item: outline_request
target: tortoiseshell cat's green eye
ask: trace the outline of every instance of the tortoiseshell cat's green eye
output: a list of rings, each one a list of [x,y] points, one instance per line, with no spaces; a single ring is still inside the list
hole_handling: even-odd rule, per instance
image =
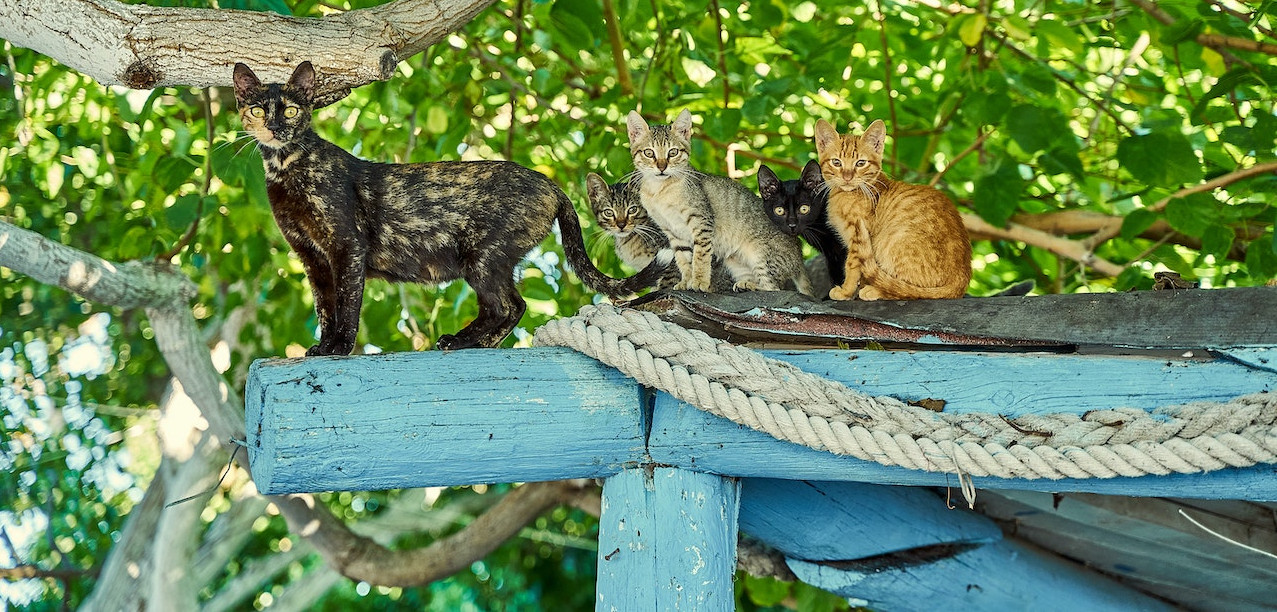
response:
[[[289,118],[293,118],[297,115],[299,111],[298,107],[292,106],[286,106],[283,113],[285,117]]]
[[[250,115],[256,118],[263,118],[265,114],[264,108],[258,107],[252,107],[249,111]]]

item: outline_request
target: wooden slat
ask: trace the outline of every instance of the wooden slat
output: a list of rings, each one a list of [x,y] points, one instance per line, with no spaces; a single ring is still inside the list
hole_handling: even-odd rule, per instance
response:
[[[368,356],[258,361],[252,366],[245,398],[250,463],[258,489],[267,494],[337,490],[361,490],[609,476],[643,459],[644,427],[640,385],[596,361],[567,349],[471,350],[449,353],[398,353]]]
[[[600,521],[598,575],[595,610],[630,612],[688,610],[726,611],[734,609],[733,579],[736,565],[736,543],[740,488],[737,480],[674,468],[661,467],[650,469],[627,469],[605,480]]]
[[[686,292],[651,296],[639,304],[645,309],[667,314],[682,324],[694,325],[717,337],[731,336],[745,340],[800,340],[827,345],[831,339],[867,340],[929,344],[981,345],[992,339],[1008,340],[1005,344],[1095,346],[1178,350],[1272,346],[1277,340],[1277,286],[1217,290],[1147,291],[1116,293],[876,302],[813,300],[792,292],[713,294]]]
[[[743,479],[742,484],[740,522],[741,530],[789,557],[810,560],[835,560],[858,559],[910,549],[945,544],[983,544],[1001,539],[1002,533],[992,521],[972,511],[948,508],[934,491],[929,489],[840,482],[821,482],[775,479]]]
[[[848,598],[855,604],[882,610],[954,609],[969,610],[1031,610],[1039,612],[1170,610],[1169,606],[1076,565],[1021,543],[1005,540],[918,565],[886,565],[824,564],[790,559],[787,563],[800,580]]]
[[[1178,601],[1196,609],[1277,609],[1272,585],[1277,584],[1277,564],[1265,556],[1224,543],[1204,533],[1177,515],[1178,504],[1167,500],[1114,496],[1068,495],[1054,499],[1050,494],[1015,491],[985,495],[978,503],[983,513],[1008,523],[1015,536],[1092,566],[1151,593],[1174,597]],[[1242,539],[1251,543],[1271,546],[1272,532],[1256,533]],[[1203,520],[1213,527],[1242,537],[1242,532],[1230,528],[1224,520]],[[1185,600],[1185,590],[1198,594]]]

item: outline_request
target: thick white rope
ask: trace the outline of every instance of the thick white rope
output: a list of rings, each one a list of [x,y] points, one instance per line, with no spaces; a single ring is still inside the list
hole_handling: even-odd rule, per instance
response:
[[[1027,415],[1010,419],[990,413],[941,414],[885,396],[873,397],[757,353],[659,319],[651,313],[605,305],[583,307],[577,316],[548,322],[534,334],[538,346],[568,346],[595,358],[637,380],[709,412],[794,443],[892,466],[929,471],[1024,479],[1101,478],[1199,472],[1277,462],[1277,392],[1240,396],[1228,402],[1198,402],[1155,409],[1117,408],[1078,414]]]

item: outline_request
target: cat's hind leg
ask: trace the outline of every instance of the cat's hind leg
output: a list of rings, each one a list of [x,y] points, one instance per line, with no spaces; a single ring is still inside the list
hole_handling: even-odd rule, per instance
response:
[[[513,270],[500,265],[502,272],[485,271],[467,276],[465,280],[476,293],[478,304],[478,316],[454,335],[450,334],[441,335],[436,344],[439,349],[447,351],[476,347],[492,348],[498,346],[517,324],[526,308],[526,303],[519,293],[512,279]]]

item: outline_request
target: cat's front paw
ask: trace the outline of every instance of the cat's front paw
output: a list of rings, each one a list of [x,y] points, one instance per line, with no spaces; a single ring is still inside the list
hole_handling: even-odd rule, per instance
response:
[[[872,286],[864,286],[859,291],[858,295],[859,299],[866,301],[875,301],[883,298],[882,292],[878,289]]]
[[[759,290],[758,285],[751,281],[738,281],[733,286],[733,291],[739,292],[754,291]]]
[[[442,334],[436,342],[436,348],[443,351],[450,351],[462,348],[461,343],[455,335],[449,334]]]
[[[845,286],[836,286],[832,288],[829,293],[829,298],[831,299],[840,301],[853,299],[856,294],[856,287],[852,286],[850,289],[846,289]]]

